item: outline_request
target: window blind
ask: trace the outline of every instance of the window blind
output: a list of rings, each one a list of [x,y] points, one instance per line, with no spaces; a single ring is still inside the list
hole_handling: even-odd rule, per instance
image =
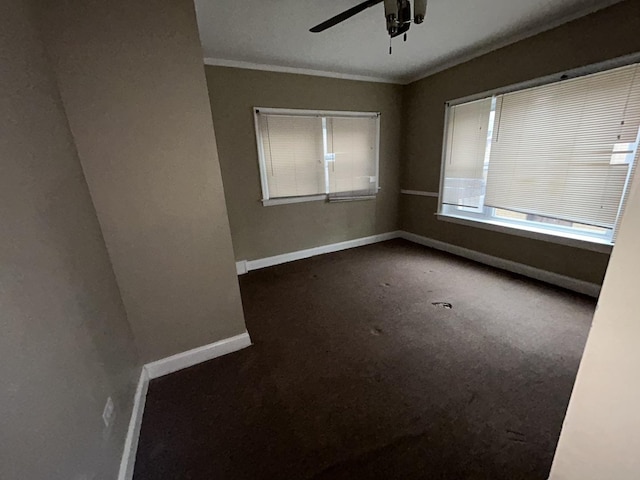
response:
[[[323,128],[321,117],[302,116],[270,115],[258,114],[258,118],[261,140],[262,157],[264,161],[263,169],[267,179],[269,198],[325,194]]]
[[[445,175],[443,179],[443,203],[468,207],[482,207],[482,197],[484,193],[484,166],[492,99],[487,98],[476,101],[450,107],[448,118],[445,160]]]
[[[378,143],[379,117],[378,113],[358,112],[322,112],[255,108],[255,117],[263,195],[263,201],[291,197],[316,197],[324,194],[333,201],[367,198],[377,194],[378,180]]]
[[[348,197],[358,197],[376,195],[377,189],[377,117],[326,117],[326,123],[328,183],[330,200],[336,200]]]
[[[620,154],[615,154],[637,141],[640,124],[640,66],[634,65],[497,96],[486,188],[485,204],[489,206],[607,228],[615,228],[630,165],[619,161]]]

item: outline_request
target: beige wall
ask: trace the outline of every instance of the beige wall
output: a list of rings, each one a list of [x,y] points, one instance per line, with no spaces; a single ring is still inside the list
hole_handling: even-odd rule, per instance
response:
[[[206,66],[206,73],[224,183],[236,260],[250,260],[396,230],[399,183],[399,156],[401,125],[401,86],[298,75]],[[376,200],[341,203],[312,202],[264,207],[261,203],[261,187],[252,110],[254,106],[326,110],[381,111],[380,172],[380,192]]]
[[[640,9],[637,1],[626,1],[533,37],[524,40],[426,78],[404,88],[404,102],[406,109],[402,175],[401,185],[403,189],[437,192],[439,185],[445,105],[446,101],[625,55],[640,50]],[[601,283],[608,261],[607,255],[439,221],[433,215],[437,209],[437,199],[403,195],[401,199],[401,226],[405,230],[446,242],[591,282]]]
[[[29,2],[2,2],[0,9],[0,163],[0,371],[0,477],[4,480],[48,480],[115,479],[118,470],[140,364],[101,233],[65,116],[53,73],[50,69]],[[101,416],[108,396],[114,399],[116,410],[115,424],[105,429]]]
[[[192,0],[65,0],[60,2],[49,2],[44,22],[48,27],[46,36],[71,129],[95,206],[128,316],[143,360],[148,362],[241,333],[245,329],[202,60],[193,4]]]
[[[636,176],[603,286],[597,309],[581,363],[560,438],[551,473],[550,480],[600,480],[604,479],[633,480],[640,478],[640,345],[640,318],[638,302],[638,273],[640,269],[640,176]]]

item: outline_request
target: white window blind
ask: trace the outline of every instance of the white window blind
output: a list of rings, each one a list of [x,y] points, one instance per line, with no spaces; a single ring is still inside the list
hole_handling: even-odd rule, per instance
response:
[[[618,162],[612,157],[620,144],[630,145],[636,142],[640,124],[640,76],[636,65],[502,95],[496,99],[495,120],[486,188],[485,205],[607,228],[615,227],[621,200],[629,171],[629,164]]]
[[[378,145],[379,115],[375,113],[337,112],[313,112],[255,108],[255,115],[263,193],[263,200],[297,197],[325,196],[332,200],[346,200],[373,197],[378,191]]]
[[[323,154],[323,142],[322,119],[318,117],[288,116],[276,115],[259,115],[262,149],[268,185],[268,198],[314,195],[325,193]]]
[[[346,197],[358,197],[375,195],[377,191],[377,118],[329,117],[326,120],[326,126],[328,149],[328,174],[330,199],[338,199]]]
[[[640,63],[486,97],[480,100],[458,103],[448,108],[443,165],[440,215],[467,218],[473,220],[601,243],[612,243],[623,211],[631,179],[640,160]]]
[[[443,181],[443,203],[476,208],[482,206],[482,197],[484,193],[484,166],[492,99],[488,98],[451,107],[448,117],[448,121],[445,160],[445,175]]]

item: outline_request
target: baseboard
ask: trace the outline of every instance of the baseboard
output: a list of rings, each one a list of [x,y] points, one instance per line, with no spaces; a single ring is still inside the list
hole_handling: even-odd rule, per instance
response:
[[[601,286],[596,284],[540,269],[527,265],[493,256],[462,247],[404,231],[394,231],[381,234],[327,245],[250,261],[243,260],[236,263],[237,273],[241,275],[250,271],[319,255],[376,243],[397,238],[401,238],[425,246],[446,252],[501,269],[515,273],[597,298],[600,293]]]
[[[149,377],[146,369],[143,365],[141,372],[134,399],[134,403],[129,424],[119,471],[118,480],[132,480],[139,437],[148,387]]]
[[[247,265],[247,260],[243,261],[236,262],[237,275],[242,275],[247,273],[248,272]]]
[[[239,275],[254,270],[320,255],[376,243],[401,237],[399,230],[385,233],[346,241],[278,255],[254,260],[236,262],[237,271]]]
[[[119,471],[118,480],[132,480],[135,466],[135,461],[149,381],[154,379],[177,371],[242,349],[251,345],[251,340],[248,331],[236,336],[149,363],[143,366],[134,399],[134,403],[130,420]]]
[[[242,349],[251,345],[251,340],[248,333],[246,332],[239,335],[232,337],[207,345],[174,355],[163,359],[146,364],[145,368],[151,380],[177,371]]]
[[[601,286],[596,284],[540,269],[527,265],[493,256],[462,247],[443,242],[404,231],[400,231],[400,238],[425,246],[450,253],[459,256],[500,269],[519,274],[557,286],[596,298],[599,297]]]

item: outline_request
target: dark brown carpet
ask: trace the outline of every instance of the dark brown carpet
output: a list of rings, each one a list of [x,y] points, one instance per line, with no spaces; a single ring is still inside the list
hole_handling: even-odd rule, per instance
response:
[[[150,382],[135,470],[135,480],[199,479],[206,480],[308,479],[484,479],[491,480],[546,479],[595,306],[594,300],[400,240],[396,240],[256,271],[240,277],[247,325],[255,346]],[[453,308],[432,305],[436,302],[448,302]]]

